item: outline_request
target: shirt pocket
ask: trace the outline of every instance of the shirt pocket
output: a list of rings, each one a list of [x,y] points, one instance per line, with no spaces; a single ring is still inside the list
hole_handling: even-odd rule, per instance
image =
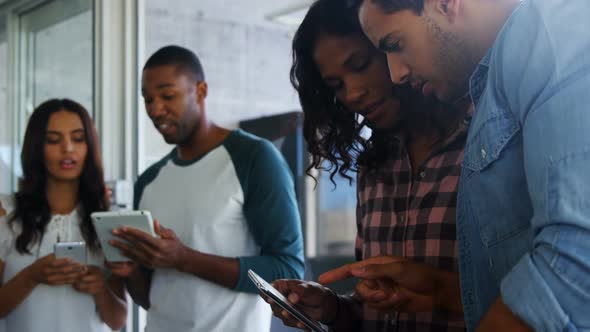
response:
[[[530,223],[529,207],[531,207],[523,167],[515,167],[515,165],[523,165],[522,142],[519,123],[511,115],[508,111],[496,109],[495,112],[490,112],[488,117],[478,123],[472,123],[465,151],[462,172],[463,179],[466,185],[467,195],[461,195],[469,202],[471,214],[468,218],[477,222],[482,242],[488,248],[496,246],[508,239],[514,237],[529,227]]]

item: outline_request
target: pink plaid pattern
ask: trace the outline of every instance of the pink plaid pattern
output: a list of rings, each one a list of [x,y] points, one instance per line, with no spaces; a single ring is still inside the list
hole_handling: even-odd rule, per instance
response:
[[[449,271],[457,271],[456,212],[457,192],[464,147],[467,133],[468,119],[459,125],[459,127],[442,145],[439,149],[433,152],[413,177],[408,154],[401,140],[394,147],[391,158],[386,165],[374,171],[360,170],[357,179],[358,190],[356,256],[358,260],[381,255],[390,255],[410,258],[420,262],[424,262]],[[464,331],[465,327],[461,316],[442,311],[416,314],[399,313],[383,314],[364,306],[363,313],[362,331]]]

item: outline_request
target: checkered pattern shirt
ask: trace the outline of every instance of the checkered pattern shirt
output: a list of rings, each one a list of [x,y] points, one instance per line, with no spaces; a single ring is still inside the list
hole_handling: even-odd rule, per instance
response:
[[[400,137],[394,145],[391,158],[379,169],[370,171],[361,169],[357,177],[357,225],[356,256],[357,260],[383,255],[389,255],[409,258],[419,262],[424,262],[448,271],[457,271],[456,212],[457,194],[461,165],[469,120],[467,117],[459,126],[423,163],[413,176],[409,155]],[[363,311],[362,331],[465,331],[462,316],[443,311],[414,314],[402,313],[381,313],[364,306]]]

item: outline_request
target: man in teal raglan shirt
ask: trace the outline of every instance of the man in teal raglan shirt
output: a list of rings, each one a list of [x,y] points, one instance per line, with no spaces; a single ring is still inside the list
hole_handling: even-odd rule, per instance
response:
[[[135,230],[119,230],[117,235],[133,244],[114,243],[124,254],[133,260],[134,264],[111,264],[113,273],[127,277],[127,287],[134,300],[148,310],[146,331],[270,331],[271,310],[257,294],[257,290],[247,277],[248,268],[270,281],[282,278],[301,278],[304,270],[302,233],[292,177],[285,161],[270,142],[238,130],[225,130],[208,121],[205,110],[207,87],[200,62],[193,52],[178,46],[166,46],[149,57],[143,71],[142,92],[147,113],[166,142],[176,146],[167,156],[147,169],[139,178],[135,186],[135,208],[149,210],[157,221],[154,226],[159,239]]]

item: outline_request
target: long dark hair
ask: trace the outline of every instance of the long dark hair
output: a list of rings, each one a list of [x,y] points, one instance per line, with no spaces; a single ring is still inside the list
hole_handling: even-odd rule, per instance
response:
[[[96,233],[90,218],[90,213],[97,211],[108,211],[109,204],[106,193],[97,132],[86,109],[76,102],[66,99],[52,99],[43,103],[36,108],[30,118],[26,129],[21,157],[23,175],[18,191],[15,196],[15,207],[11,222],[21,223],[22,231],[16,240],[16,249],[22,254],[30,254],[29,245],[40,241],[50,220],[50,209],[46,195],[47,175],[44,159],[44,152],[45,137],[50,116],[59,111],[65,111],[77,114],[83,123],[86,143],[88,151],[79,182],[79,195],[82,217],[82,221],[80,225],[82,236],[91,249],[96,250],[99,246]]]
[[[311,165],[306,169],[309,176],[313,168],[326,169],[330,174],[330,178],[334,183],[334,176],[338,174],[349,180],[353,179],[346,173],[357,171],[359,165],[377,169],[386,159],[392,142],[386,131],[374,131],[370,139],[362,138],[363,123],[359,123],[358,115],[348,110],[337,99],[333,91],[325,83],[312,56],[318,39],[321,34],[341,36],[357,35],[364,36],[357,15],[357,10],[354,2],[343,0],[317,0],[310,8],[295,34],[292,46],[292,66],[290,72],[291,83],[298,92],[304,116],[303,133],[307,143],[307,148],[312,157]],[[322,165],[324,161],[328,162],[327,166]]]

